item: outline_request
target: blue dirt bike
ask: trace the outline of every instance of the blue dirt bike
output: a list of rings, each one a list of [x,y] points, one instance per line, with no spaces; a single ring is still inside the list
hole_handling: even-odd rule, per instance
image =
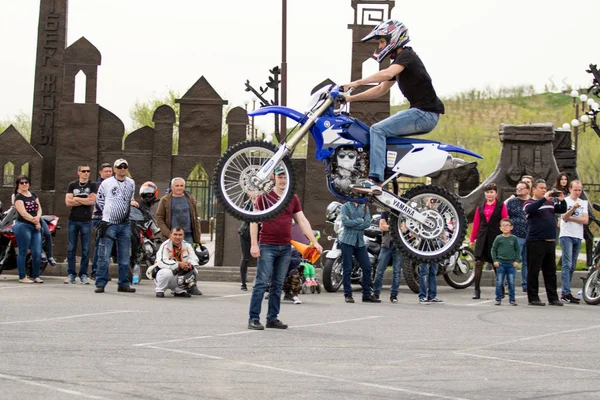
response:
[[[438,186],[424,185],[413,188],[399,197],[386,190],[387,184],[400,176],[423,177],[441,170],[452,169],[467,163],[461,159],[452,157],[449,152],[461,153],[478,158],[482,157],[466,149],[430,140],[407,137],[396,137],[387,139],[387,167],[383,193],[379,195],[369,195],[354,193],[352,187],[368,177],[369,165],[369,127],[351,116],[342,106],[340,111],[335,109],[336,104],[345,104],[344,98],[350,93],[342,93],[342,87],[329,85],[313,93],[308,112],[302,113],[286,107],[278,106],[265,107],[252,112],[251,116],[278,114],[296,121],[300,128],[278,146],[266,142],[253,140],[239,143],[228,149],[216,165],[213,181],[216,196],[228,213],[236,218],[249,222],[259,222],[274,218],[287,208],[294,194],[295,176],[290,157],[299,142],[310,132],[316,143],[316,158],[326,163],[325,170],[329,191],[341,200],[362,203],[372,202],[392,213],[390,224],[392,234],[401,251],[408,257],[424,262],[438,262],[456,253],[461,245],[466,233],[467,223],[463,209],[456,195]],[[274,169],[284,167],[287,177],[285,185],[278,188],[280,195],[275,194]],[[251,211],[243,204],[251,198],[255,205]]]

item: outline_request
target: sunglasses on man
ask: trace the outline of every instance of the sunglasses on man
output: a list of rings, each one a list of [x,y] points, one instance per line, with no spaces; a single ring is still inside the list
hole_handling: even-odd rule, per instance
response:
[[[124,164],[122,164],[116,167],[118,169],[128,169],[128,166]]]

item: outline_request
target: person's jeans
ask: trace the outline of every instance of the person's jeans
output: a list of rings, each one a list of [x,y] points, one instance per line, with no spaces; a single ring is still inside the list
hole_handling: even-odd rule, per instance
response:
[[[377,179],[380,181],[384,181],[384,174],[387,157],[386,143],[387,138],[410,135],[416,133],[427,133],[433,130],[439,121],[439,114],[432,112],[424,111],[414,108],[399,112],[371,126],[370,131],[370,171],[369,176]]]
[[[191,232],[188,232],[184,234],[184,240],[192,245],[194,244],[194,240],[193,235]]]
[[[68,275],[77,275],[76,268],[76,253],[79,236],[81,236],[81,261],[80,265],[79,276],[87,275],[89,260],[89,255],[91,235],[92,225],[92,221],[74,221],[68,220],[68,251],[67,255],[68,267]]]
[[[403,258],[400,252],[396,249],[395,245],[391,244],[389,248],[381,248],[377,265],[375,281],[373,287],[373,293],[379,296],[385,271],[392,260],[393,271],[392,269],[392,283],[390,291],[390,296],[397,296],[400,283],[400,279],[403,262]]]
[[[511,262],[500,262],[498,267],[496,269],[496,301],[501,301],[504,290],[504,278],[506,277],[507,282],[508,286],[509,296],[509,301],[515,301],[515,287],[516,269]]]
[[[250,239],[245,237],[241,235],[238,235],[240,239],[241,250],[240,271],[241,284],[246,286],[247,280],[247,272],[251,257],[250,248],[251,250],[251,244]]]
[[[17,221],[13,226],[13,232],[14,232],[18,247],[17,263],[19,278],[22,279],[26,278],[26,270],[25,268],[27,252],[31,249],[32,261],[32,279],[38,278],[40,274],[41,244],[41,232],[36,229],[34,225],[26,222],[21,222]]]
[[[109,266],[111,254],[114,242],[117,243],[118,271],[118,286],[129,286],[130,282],[128,277],[130,256],[131,240],[131,230],[129,222],[121,224],[111,224],[106,230],[104,237],[99,239],[98,250],[98,260],[96,282],[96,287],[103,287],[107,284],[109,276]]]
[[[355,257],[359,264],[362,270],[362,293],[363,299],[371,296],[371,265],[366,247],[366,246],[359,247],[340,242],[340,246],[342,254],[343,280],[344,292],[345,297],[352,297],[351,275],[353,267],[353,257]]]
[[[581,246],[582,239],[564,236],[560,238],[560,243],[562,250],[562,294],[563,296],[571,293],[571,281],[576,265]]]
[[[96,236],[95,231],[98,224],[101,220],[99,219],[93,219],[92,221],[95,240],[95,244],[93,257],[92,262],[92,274],[95,276],[97,269],[98,254],[99,242],[99,238]]]
[[[264,295],[270,280],[270,289],[268,303],[267,322],[277,319],[280,309],[281,294],[283,283],[287,273],[291,255],[291,245],[279,245],[259,244],[260,256],[258,260],[256,276],[252,292],[249,310],[249,320],[260,319],[261,308]]]
[[[437,280],[438,264],[421,264],[419,271],[419,298],[424,299],[431,300],[437,297]]]
[[[527,253],[526,238],[517,237],[517,240],[520,247],[521,261],[521,281],[522,279],[521,285],[523,290],[527,290]]]
[[[47,259],[48,258],[53,258],[53,245],[52,236],[46,221],[42,219],[41,220],[41,224],[43,237],[42,246],[43,250],[46,254]]]

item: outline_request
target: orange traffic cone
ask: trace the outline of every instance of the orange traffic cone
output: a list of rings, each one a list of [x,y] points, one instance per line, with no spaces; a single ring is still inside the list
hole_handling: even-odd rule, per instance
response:
[[[311,245],[306,245],[297,241],[291,240],[290,243],[301,253],[303,258],[307,260],[312,264],[313,264],[319,259],[321,255],[319,251],[315,247]]]

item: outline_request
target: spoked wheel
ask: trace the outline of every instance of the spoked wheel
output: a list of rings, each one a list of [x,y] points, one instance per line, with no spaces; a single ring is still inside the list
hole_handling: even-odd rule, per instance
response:
[[[408,258],[412,258],[419,262],[430,263],[436,263],[450,257],[459,249],[466,234],[467,222],[463,208],[456,195],[441,187],[430,185],[422,185],[409,190],[403,197],[408,200],[407,204],[421,213],[431,222],[430,226],[426,226],[415,220],[408,218],[403,215],[391,215],[390,220],[391,233],[398,247]]]
[[[444,278],[448,285],[456,289],[464,289],[468,287],[473,283],[475,275],[474,267],[475,265],[475,256],[473,250],[468,247],[463,247],[454,256],[444,262],[452,262],[454,265],[450,272],[443,275]]]
[[[342,284],[342,260],[341,256],[334,259],[325,258],[323,262],[323,273],[322,277],[323,282],[323,286],[327,292],[335,292],[339,289]]]
[[[583,288],[582,295],[584,300],[587,304],[594,305],[600,304],[600,282],[599,269],[595,268],[588,276],[584,283]]]
[[[259,182],[256,175],[277,151],[277,147],[271,143],[254,140],[239,143],[228,149],[218,162],[214,173],[213,184],[216,196],[229,214],[238,219],[248,222],[259,222],[274,218],[288,207],[294,195],[295,177],[294,171],[289,157],[285,157],[276,168],[283,168],[286,176],[285,183],[271,177]],[[277,183],[283,185],[277,189],[283,192],[281,197],[274,192]],[[251,208],[249,199],[255,204]]]

